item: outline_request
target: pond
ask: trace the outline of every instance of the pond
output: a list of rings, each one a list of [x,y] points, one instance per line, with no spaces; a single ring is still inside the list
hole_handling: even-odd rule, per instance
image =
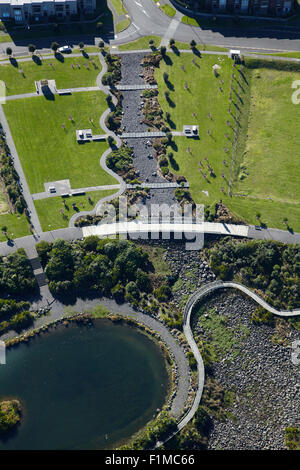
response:
[[[93,326],[80,326],[76,325],[62,326],[36,337],[28,343],[23,343],[7,350],[6,365],[0,365],[0,399],[11,397],[18,398],[23,404],[23,413],[21,425],[6,439],[0,439],[0,449],[97,449],[114,448],[127,439],[144,426],[163,405],[166,399],[170,384],[163,356],[157,344],[136,328],[121,324],[116,324],[108,320],[96,320]]]

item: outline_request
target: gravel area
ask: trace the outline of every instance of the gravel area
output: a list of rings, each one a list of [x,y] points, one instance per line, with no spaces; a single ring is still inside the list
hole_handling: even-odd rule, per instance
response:
[[[146,53],[142,52],[143,53],[126,54],[118,55],[121,59],[121,68],[122,78],[118,85],[141,85],[145,83],[142,77],[139,77],[139,74],[142,73],[143,67],[140,65]]]
[[[152,182],[163,183],[167,181],[158,175],[154,177],[153,173],[157,172],[158,168],[157,161],[154,157],[154,148],[153,150],[151,139],[134,138],[132,139],[127,139],[127,144],[134,149],[134,165],[136,169],[139,173],[139,179],[143,182]]]
[[[122,94],[123,98],[122,103],[123,113],[124,111],[122,122],[123,131],[127,133],[128,132],[147,132],[148,126],[141,122],[143,118],[142,109],[142,105],[143,99],[141,96],[143,90],[122,90]],[[133,140],[139,140],[138,138]]]
[[[291,343],[300,337],[299,331],[290,327],[288,321],[284,319],[276,319],[276,326],[256,325],[250,322],[251,314],[257,306],[252,300],[234,292],[225,292],[221,291],[208,298],[205,304],[206,312],[213,308],[220,314],[228,318],[228,322],[224,328],[234,331],[236,344],[239,344],[237,356],[232,350],[224,352],[224,356],[221,362],[214,363],[212,374],[224,388],[235,392],[235,402],[229,410],[232,416],[222,423],[213,418],[213,428],[209,438],[208,445],[209,449],[277,450],[284,449],[284,429],[288,426],[300,426],[299,405],[300,371],[299,366],[294,365],[291,360]],[[278,331],[279,323],[285,334],[284,345],[275,344],[271,340],[272,336]],[[209,334],[201,324],[201,319],[194,326],[194,330],[204,341],[209,339]],[[245,336],[245,328],[249,333]]]
[[[125,142],[134,149],[134,166],[138,173],[139,180],[144,183],[151,182],[167,182],[166,179],[158,175],[158,165],[157,161],[154,157],[154,150],[152,146],[152,139],[140,138],[129,139]],[[148,126],[142,123],[142,108],[141,104],[142,100],[141,96],[142,92],[141,90],[122,91],[123,99],[122,103],[123,109],[122,127],[125,132],[147,132]],[[143,69],[140,64],[145,54],[121,54],[121,63],[122,79],[120,84],[145,84],[144,80],[139,75]],[[154,204],[172,204],[176,202],[173,189],[152,189],[149,193],[149,197],[147,200],[147,205]]]

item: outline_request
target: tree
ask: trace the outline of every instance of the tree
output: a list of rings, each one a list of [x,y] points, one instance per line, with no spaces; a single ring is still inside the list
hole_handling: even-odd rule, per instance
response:
[[[29,44],[28,47],[29,52],[33,55],[33,54],[36,50],[36,46],[33,44]]]
[[[191,49],[194,49],[196,47],[196,43],[194,39],[190,41],[190,45]]]
[[[52,42],[51,47],[51,49],[55,52],[57,52],[58,48],[59,48],[59,44],[56,42]]]
[[[99,40],[98,47],[101,49],[105,48],[104,47],[104,42],[102,39],[100,42]]]
[[[79,47],[81,50],[84,49],[85,46],[83,42],[80,42],[79,45]]]
[[[169,45],[171,48],[175,46],[175,41],[172,37],[169,42]]]
[[[154,46],[154,41],[155,40],[151,39],[149,41],[149,46],[152,47]]]
[[[9,56],[13,55],[12,54],[12,49],[9,47],[7,47],[6,50],[6,54]]]
[[[111,95],[107,95],[106,97],[106,101],[109,107],[110,107],[112,103],[112,99]]]
[[[160,53],[161,51],[162,56],[165,56],[166,52],[166,47],[165,46],[161,46],[160,49]]]
[[[109,135],[107,139],[108,144],[109,144],[111,147],[114,141],[113,137],[110,135]]]

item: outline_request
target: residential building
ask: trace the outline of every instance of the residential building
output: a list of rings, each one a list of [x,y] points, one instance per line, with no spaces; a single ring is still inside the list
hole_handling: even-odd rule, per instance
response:
[[[11,20],[17,23],[28,23],[31,21],[38,22],[56,17],[59,18],[64,18],[69,16],[78,14],[81,11],[87,14],[92,14],[96,8],[96,0],[0,0],[0,20],[7,21]]]
[[[193,10],[201,12],[202,11],[208,11],[214,13],[229,13],[237,15],[244,15],[284,17],[294,13],[296,6],[296,0],[178,0],[179,5],[185,6]]]

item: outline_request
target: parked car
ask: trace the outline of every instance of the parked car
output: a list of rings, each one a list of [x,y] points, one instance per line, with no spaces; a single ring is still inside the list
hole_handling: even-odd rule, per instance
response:
[[[72,51],[72,50],[71,46],[65,45],[66,46],[59,47],[58,50],[59,52],[64,53],[71,53]]]

